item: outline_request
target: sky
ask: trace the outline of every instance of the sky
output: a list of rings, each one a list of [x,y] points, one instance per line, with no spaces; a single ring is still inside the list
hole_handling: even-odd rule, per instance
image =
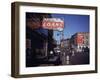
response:
[[[78,32],[89,32],[89,24],[90,20],[89,19],[89,15],[80,15],[76,14],[78,15],[74,14],[56,14],[52,13],[54,14],[50,13],[48,14],[50,14],[52,18],[59,18],[64,20],[64,30],[63,28],[64,39],[71,38],[71,36]],[[61,32],[57,31],[53,31],[53,38],[56,40],[60,42],[61,36]],[[35,30],[41,33],[45,33],[43,34],[48,35],[48,30],[44,29],[37,29]],[[30,15],[34,15],[33,16],[37,14],[37,15],[41,15],[41,13],[26,13],[26,17],[29,17]]]
[[[52,14],[52,17],[57,18],[63,18],[64,20],[64,28],[63,33],[64,35],[64,39],[71,38],[72,35],[78,32],[89,32],[89,15],[81,15],[67,14]],[[53,35],[54,39],[55,39],[59,41],[61,36],[57,34],[61,34],[60,33],[59,31],[54,31]]]

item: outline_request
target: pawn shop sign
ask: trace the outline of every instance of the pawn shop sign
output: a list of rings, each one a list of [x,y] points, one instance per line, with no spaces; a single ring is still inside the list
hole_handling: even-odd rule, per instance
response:
[[[44,18],[42,22],[42,27],[45,29],[49,29],[62,31],[64,27],[64,20],[63,20],[60,18]]]

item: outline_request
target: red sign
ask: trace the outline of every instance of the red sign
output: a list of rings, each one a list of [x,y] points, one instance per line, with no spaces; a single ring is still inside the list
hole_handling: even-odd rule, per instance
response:
[[[46,29],[61,30],[63,30],[64,26],[64,21],[62,19],[58,18],[44,18],[42,23],[42,27]]]
[[[80,34],[77,36],[77,43],[79,44],[83,44],[84,42],[84,35]]]

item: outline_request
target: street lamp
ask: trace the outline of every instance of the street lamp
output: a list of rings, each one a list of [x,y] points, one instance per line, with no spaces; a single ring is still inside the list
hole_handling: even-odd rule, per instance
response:
[[[50,51],[51,56],[53,53],[53,51]]]

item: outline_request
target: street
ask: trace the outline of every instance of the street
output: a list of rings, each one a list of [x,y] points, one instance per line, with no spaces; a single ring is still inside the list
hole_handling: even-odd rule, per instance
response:
[[[85,64],[89,64],[89,52],[79,52],[77,53],[76,53],[69,55],[64,56],[63,54],[62,59],[63,60],[62,63],[64,65],[76,65]],[[67,51],[66,54],[68,53]]]

